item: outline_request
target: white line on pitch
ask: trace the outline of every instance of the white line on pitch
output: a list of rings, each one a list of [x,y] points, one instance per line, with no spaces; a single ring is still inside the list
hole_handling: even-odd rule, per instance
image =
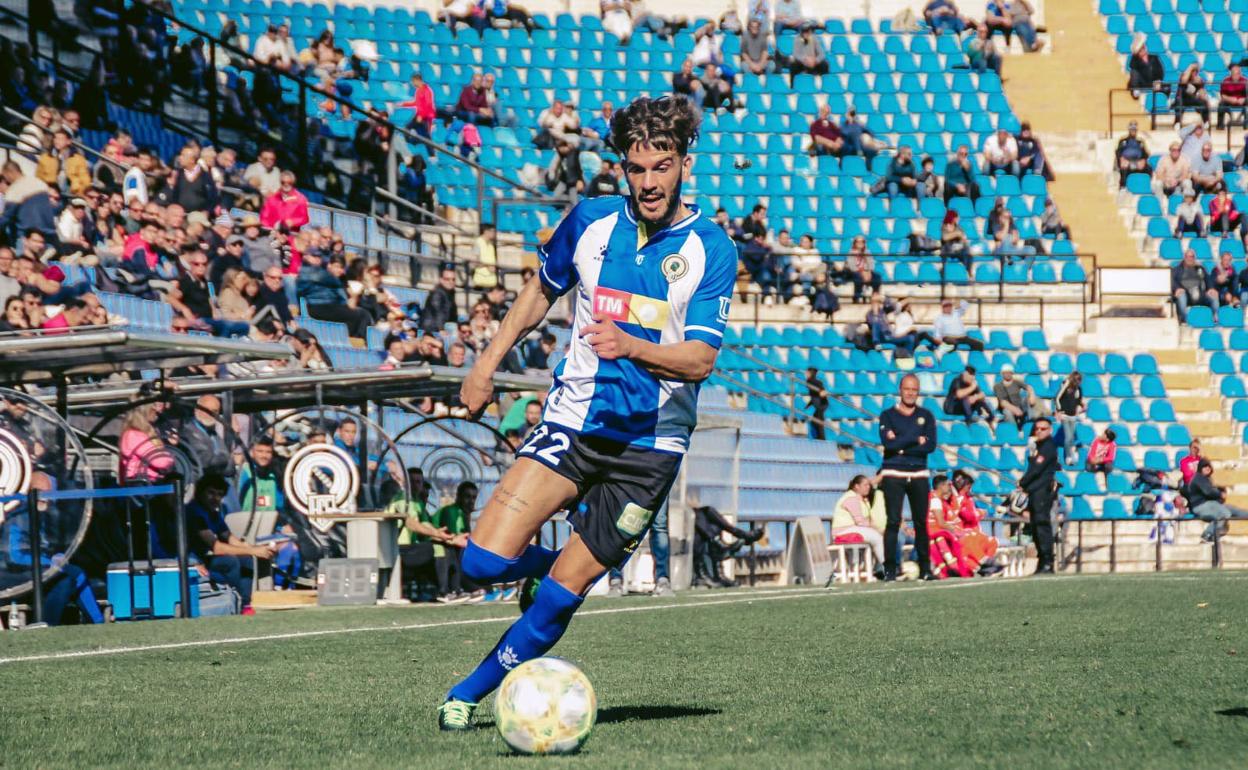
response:
[[[513,622],[516,615],[499,616],[384,626],[373,626],[288,632],[270,634],[88,650],[70,651],[0,658],[0,665],[30,662],[65,660],[159,651],[364,633],[427,630],[427,629]],[[641,603],[631,606],[586,610],[577,613],[576,618],[662,610],[695,608],[769,601],[779,601],[823,597],[845,598],[876,594],[942,590],[1012,584],[1019,581],[998,579],[908,586],[883,586],[844,591],[837,591],[820,588],[791,589],[785,588],[752,590],[718,598],[696,599],[696,595],[678,603],[656,604]],[[1044,578],[1045,582],[1060,582],[1098,579],[1108,577],[1114,580],[1145,579],[1155,581],[1174,581],[1197,580],[1202,576],[1157,574],[1121,575],[1087,574],[1083,575],[1066,575]],[[1226,576],[1220,579],[1237,580],[1248,579],[1248,576]]]

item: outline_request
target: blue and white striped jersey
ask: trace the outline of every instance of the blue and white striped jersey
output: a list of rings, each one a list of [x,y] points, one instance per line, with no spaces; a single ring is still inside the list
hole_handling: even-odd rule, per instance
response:
[[[721,345],[737,269],[737,249],[720,227],[697,211],[640,242],[639,229],[627,197],[609,196],[584,200],[572,209],[540,252],[542,263],[540,278],[549,289],[560,295],[575,290],[572,338],[567,355],[554,372],[554,382],[544,410],[544,420],[584,435],[598,436],[640,448],[683,454],[696,423],[698,384],[661,380],[630,360],[600,360],[579,332],[595,315],[615,321],[625,332],[655,343],[667,344],[696,339],[718,349]]]

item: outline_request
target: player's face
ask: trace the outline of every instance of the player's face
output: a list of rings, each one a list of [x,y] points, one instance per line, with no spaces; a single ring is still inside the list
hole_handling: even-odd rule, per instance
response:
[[[629,186],[633,205],[639,219],[651,224],[662,226],[670,222],[679,208],[681,184],[687,180],[692,163],[691,157],[680,155],[674,151],[658,150],[638,144],[631,148],[624,162],[625,173]]]

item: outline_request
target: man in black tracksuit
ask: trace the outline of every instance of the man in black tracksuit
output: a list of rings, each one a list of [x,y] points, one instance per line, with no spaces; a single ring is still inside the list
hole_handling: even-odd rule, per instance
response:
[[[879,432],[884,451],[881,473],[887,520],[885,532],[885,580],[895,580],[897,573],[898,538],[904,502],[909,500],[915,535],[915,551],[918,561],[921,579],[933,579],[930,568],[927,517],[930,489],[927,466],[929,454],[937,449],[936,419],[928,410],[918,406],[919,382],[915,375],[909,374],[902,378],[900,385],[900,403],[882,412],[879,419]]]
[[[1029,455],[1027,469],[1017,485],[1028,494],[1028,508],[1038,560],[1036,574],[1054,574],[1054,535],[1051,517],[1055,496],[1055,475],[1060,470],[1056,443],[1052,437],[1052,423],[1046,418],[1038,418],[1033,425],[1032,435],[1034,447]]]

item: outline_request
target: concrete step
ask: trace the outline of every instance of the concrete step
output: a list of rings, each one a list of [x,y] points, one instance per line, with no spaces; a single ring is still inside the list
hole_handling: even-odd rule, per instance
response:
[[[1190,414],[1212,412],[1220,412],[1222,408],[1222,401],[1220,397],[1209,395],[1179,395],[1171,393],[1168,398],[1177,413]]]
[[[1193,347],[1174,347],[1176,348],[1156,349],[1150,350],[1161,366],[1173,364],[1180,365],[1194,365],[1199,362],[1198,351]]]
[[[1202,446],[1202,455],[1216,462],[1222,462],[1242,459],[1242,446],[1237,442],[1224,444],[1222,443],[1207,443]]]
[[[1198,391],[1202,390],[1207,391],[1211,389],[1210,376],[1207,371],[1166,372],[1162,371],[1161,376],[1168,392],[1185,390]]]
[[[1194,436],[1201,438],[1220,437],[1225,438],[1234,436],[1234,426],[1232,422],[1227,420],[1201,419],[1186,419],[1182,422]]]

